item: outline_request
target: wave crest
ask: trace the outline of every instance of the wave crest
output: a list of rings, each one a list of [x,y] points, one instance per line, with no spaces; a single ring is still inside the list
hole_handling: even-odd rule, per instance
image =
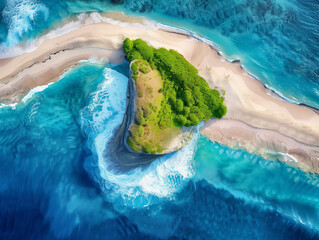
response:
[[[35,19],[38,15],[42,14],[45,20],[48,18],[49,13],[49,9],[43,5],[38,3],[37,1],[25,0],[7,0],[5,7],[2,14],[5,22],[8,24],[8,31],[7,40],[4,44],[7,46],[18,44],[20,40],[28,31],[32,29]]]
[[[108,149],[105,149],[106,145],[112,138],[115,130],[122,122],[126,108],[126,94],[128,79],[123,75],[109,68],[105,68],[105,81],[100,84],[95,92],[91,94],[91,99],[88,105],[81,112],[81,124],[82,130],[88,135],[88,147],[93,151],[93,157],[87,158],[84,166],[94,181],[98,183],[106,198],[119,206],[125,205],[137,208],[147,206],[151,204],[156,203],[159,198],[172,198],[174,194],[182,189],[195,174],[194,161],[194,155],[197,144],[198,134],[194,134],[193,140],[183,149],[175,153],[167,155],[159,159],[144,167],[137,167],[125,173],[120,173],[112,167],[113,162],[108,157]]]

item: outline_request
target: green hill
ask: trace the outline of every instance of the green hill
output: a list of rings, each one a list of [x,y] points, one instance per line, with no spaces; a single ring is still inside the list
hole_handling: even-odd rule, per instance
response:
[[[203,78],[198,75],[198,70],[192,65],[180,54],[176,51],[163,48],[156,49],[147,45],[143,40],[137,39],[133,41],[128,38],[124,40],[123,47],[128,60],[132,62],[131,67],[137,90],[137,103],[136,122],[130,128],[131,135],[128,140],[128,143],[133,150],[155,153],[160,152],[165,148],[165,143],[169,142],[174,136],[179,133],[178,129],[183,126],[187,127],[197,125],[203,120],[208,121],[211,117],[220,118],[226,114],[227,109],[224,103],[224,97],[215,89],[211,89]]]

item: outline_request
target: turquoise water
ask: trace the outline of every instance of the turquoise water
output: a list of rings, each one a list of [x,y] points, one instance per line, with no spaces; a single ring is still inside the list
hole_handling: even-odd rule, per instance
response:
[[[37,0],[0,0],[0,9],[2,13],[0,20],[0,41],[4,47],[12,46],[22,41],[34,38],[67,17],[84,12],[94,12],[123,11],[128,14],[147,17],[163,23],[184,28],[200,34],[216,43],[229,59],[240,59],[244,66],[265,84],[283,97],[297,103],[304,103],[319,108],[319,88],[318,84],[319,64],[319,21],[318,17],[319,5],[316,0],[307,1],[297,0],[290,1],[284,0],[253,1],[249,0],[224,1],[210,0],[190,0],[180,2],[176,0],[165,1],[161,0],[157,1],[146,0],[138,1],[125,0],[117,1],[93,1],[67,0],[63,1]]]
[[[17,106],[0,106],[0,239],[319,239],[319,191],[318,175],[306,173],[275,160],[269,161],[240,150],[234,150],[210,141],[198,133],[183,150],[163,157],[146,166],[124,171],[110,159],[106,145],[112,139],[115,129],[121,122],[125,112],[128,64],[112,65],[93,62],[84,62],[79,66],[70,70],[56,83],[34,89]],[[9,51],[19,53],[15,45],[21,42],[30,42],[66,18],[84,12],[122,11],[193,31],[215,42],[230,60],[240,58],[245,67],[264,82],[291,100],[318,107],[318,2],[310,1],[252,1],[248,0],[224,1],[147,1],[117,1],[121,4],[113,4],[108,1],[64,1],[0,0],[0,59]]]
[[[113,131],[121,122],[125,110],[128,67],[128,62],[118,65],[109,65],[86,62],[74,69],[70,70],[57,82],[48,86],[33,90],[32,94],[27,95],[19,105],[0,108],[0,239],[7,239],[165,239],[169,238],[184,239],[316,239],[318,235],[319,205],[318,176],[305,173],[278,161],[268,161],[240,150],[233,150],[212,142],[197,133],[189,144],[181,151],[164,157],[146,166],[135,168],[129,171],[121,171],[108,157],[107,143],[112,139]]]

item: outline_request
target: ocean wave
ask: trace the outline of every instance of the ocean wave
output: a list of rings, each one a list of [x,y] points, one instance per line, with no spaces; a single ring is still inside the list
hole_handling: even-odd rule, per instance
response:
[[[35,97],[37,93],[41,93],[42,92],[49,87],[49,86],[54,83],[48,83],[50,84],[38,86],[32,89],[21,99],[21,103],[24,104],[26,104]],[[8,108],[8,107],[12,109],[12,110],[16,110],[16,108],[19,103],[15,103],[9,104],[0,103],[0,109],[3,108]],[[62,76],[60,79],[63,78]]]
[[[0,109],[3,108],[8,108],[9,107],[13,110],[17,109],[16,108],[17,103],[9,104],[0,103]]]
[[[244,65],[240,65],[241,68],[252,78],[260,82],[265,88],[269,90],[275,95],[281,99],[287,102],[298,105],[302,105],[302,103],[298,102],[293,96],[287,97],[281,92],[265,83],[258,77],[252,73],[248,71],[248,70]],[[309,106],[309,107],[314,108],[314,107]],[[303,104],[307,106],[309,105]]]
[[[287,162],[299,163],[298,162],[298,160],[293,156],[287,153],[281,153],[281,152],[277,154],[281,157],[282,157],[283,160]]]
[[[63,35],[78,29],[86,25],[94,24],[104,22],[119,26],[141,28],[150,30],[154,30],[159,28],[157,23],[146,19],[143,20],[143,24],[139,23],[131,23],[123,22],[106,17],[102,16],[100,13],[94,12],[89,14],[83,13],[79,14],[76,18],[76,20],[70,21],[66,23],[60,27],[53,29],[46,34],[38,37],[38,38],[29,42],[22,43],[18,44],[20,42],[7,39],[10,45],[4,43],[0,45],[0,59],[10,58],[15,57],[34,50],[46,39],[52,39]]]
[[[74,68],[70,68],[64,72],[63,73],[56,82],[52,82],[45,85],[41,85],[36,87],[32,89],[21,99],[21,103],[26,104],[31,100],[39,93],[43,92],[45,90],[51,85],[62,79],[73,72]],[[0,108],[4,108],[11,107],[12,110],[15,110],[17,105],[20,103],[18,103],[14,103],[8,104],[0,103]],[[80,63],[85,63],[100,64],[101,62],[93,58],[91,58],[87,60],[82,60],[78,62]]]
[[[32,29],[36,17],[41,14],[45,20],[48,18],[49,13],[49,9],[43,5],[38,3],[38,1],[26,0],[7,0],[5,7],[2,13],[4,20],[8,26],[8,30],[7,41],[3,44],[6,46],[11,46],[19,43],[21,39],[28,31]]]
[[[105,148],[108,142],[111,141],[115,130],[122,122],[126,108],[126,94],[128,79],[123,75],[111,69],[105,68],[105,81],[100,84],[95,92],[91,96],[91,100],[88,106],[81,111],[81,128],[88,136],[88,147],[93,151],[93,158],[86,159],[85,168],[94,180],[98,183],[106,198],[116,204],[134,207],[144,207],[156,202],[160,198],[172,198],[174,194],[183,188],[190,178],[194,176],[194,168],[193,163],[195,151],[197,144],[198,134],[196,134],[191,142],[183,149],[175,153],[167,155],[159,159],[144,167],[137,167],[125,173],[120,173],[113,168],[113,161],[108,158],[108,149]]]
[[[242,199],[247,203],[267,211],[275,211],[293,221],[304,225],[317,231],[319,217],[317,195],[315,193],[318,186],[317,176],[302,171],[277,160],[279,158],[291,164],[298,162],[293,156],[283,153],[273,153],[273,160],[265,160],[258,156],[249,153],[243,150],[237,150],[215,143],[210,142],[208,138],[200,138],[196,159],[199,163],[194,180],[198,181],[204,179],[217,189],[225,190],[238,199]],[[295,201],[291,202],[292,194]],[[269,181],[269,175],[273,177]],[[307,209],[303,208],[307,205]]]
[[[21,102],[24,103],[25,103],[31,99],[32,99],[32,98],[35,94],[43,91],[47,88],[50,87],[48,86],[54,83],[48,83],[50,84],[38,86],[30,90],[28,94],[21,99]]]

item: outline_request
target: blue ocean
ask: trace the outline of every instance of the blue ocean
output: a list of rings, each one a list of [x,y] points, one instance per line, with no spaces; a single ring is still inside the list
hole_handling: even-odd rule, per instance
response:
[[[0,106],[0,239],[319,239],[319,175],[304,172],[277,160],[267,160],[240,150],[235,150],[211,141],[197,132],[185,148],[173,154],[167,155],[147,165],[120,171],[108,156],[106,146],[112,139],[115,130],[122,122],[126,105],[126,91],[128,83],[128,61],[118,65],[104,64],[93,61],[86,61],[62,75],[56,83],[38,87],[26,95],[19,104]],[[159,1],[144,0],[90,1],[68,0],[64,1],[0,0],[0,54],[20,43],[32,41],[56,26],[63,20],[81,13],[94,12],[122,11],[130,15],[146,17],[164,24],[185,29],[213,41],[228,59],[240,59],[244,67],[266,85],[289,101],[319,108],[319,3],[314,0],[270,0],[262,1],[240,0],[231,1],[199,0],[181,1],[177,0]]]

